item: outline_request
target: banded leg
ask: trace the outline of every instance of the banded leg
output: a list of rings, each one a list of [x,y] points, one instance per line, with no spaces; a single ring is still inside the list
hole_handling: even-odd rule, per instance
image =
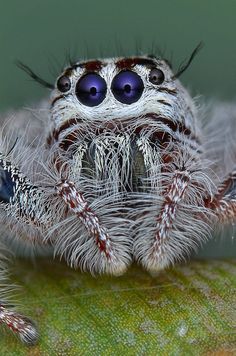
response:
[[[6,325],[15,335],[19,337],[22,342],[29,345],[33,345],[37,342],[38,338],[38,333],[36,328],[34,324],[31,320],[26,317],[7,307],[8,306],[4,303],[0,302],[0,323]]]
[[[167,185],[163,194],[162,202],[161,202],[158,214],[153,212],[152,217],[148,218],[149,211],[147,211],[144,221],[150,221],[152,227],[148,226],[144,228],[152,236],[141,236],[136,239],[134,247],[134,253],[138,261],[139,261],[149,270],[158,270],[166,267],[167,261],[170,257],[170,253],[168,253],[168,245],[175,229],[174,223],[176,219],[178,208],[180,204],[183,200],[190,183],[191,177],[190,173],[186,171],[177,170],[173,173],[171,181]]]
[[[18,168],[12,165],[11,161],[5,159],[3,155],[0,155],[0,209],[1,213],[0,216],[3,222],[8,226],[10,231],[14,230],[17,239],[23,239],[25,243],[33,244],[36,242],[43,245],[43,239],[39,229],[44,225],[49,222],[45,207],[42,203],[41,196],[41,192],[38,187],[33,186],[27,178],[20,172]],[[15,308],[11,308],[6,302],[0,300],[0,323],[5,325],[11,330],[25,343],[29,345],[35,344],[38,338],[38,333],[34,324],[31,320],[17,312]],[[0,283],[3,281],[4,277],[4,273],[0,275]],[[0,290],[0,295],[4,295],[4,290]]]
[[[182,200],[183,200],[191,178],[191,174],[187,171],[176,171],[173,176],[173,180],[166,190],[164,197],[164,201],[161,208],[160,212],[156,219],[157,223],[156,229],[157,229],[152,249],[150,258],[162,260],[165,252],[165,242],[168,238],[174,222],[176,217],[178,206]]]
[[[223,180],[223,182],[219,185],[218,190],[213,199],[209,198],[205,199],[205,203],[206,207],[214,211],[217,217],[218,221],[225,223],[232,223],[236,221],[236,171],[233,171],[230,175]]]
[[[77,191],[75,186],[73,182],[69,181],[63,180],[56,185],[56,191],[59,196],[61,196],[64,201],[72,213],[76,214],[90,235],[94,238],[97,245],[101,252],[105,254],[106,257],[109,261],[113,256],[113,251],[112,251],[110,238],[107,230],[101,224],[96,214],[92,210],[89,206],[81,192]]]
[[[96,212],[86,199],[84,195],[76,186],[72,181],[64,179],[58,182],[55,187],[56,194],[64,201],[70,213],[75,219],[70,225],[69,230],[66,231],[67,239],[65,244],[63,240],[59,240],[59,251],[67,250],[69,245],[69,253],[66,257],[69,264],[76,268],[79,266],[83,269],[90,270],[91,273],[95,272],[104,273],[104,272],[118,275],[124,272],[131,260],[130,251],[130,240],[127,235],[126,221],[119,216],[119,203],[114,203],[110,197],[98,199],[96,205]],[[63,223],[62,229],[65,229],[65,223]],[[117,224],[113,221],[117,219]],[[99,211],[99,203],[101,205]],[[106,222],[104,225],[104,219]]]
[[[206,237],[210,230],[208,222],[208,214],[202,198],[204,191],[210,190],[210,180],[203,170],[192,169],[195,167],[186,165],[183,169],[177,169],[172,173],[168,173],[166,180],[164,191],[162,193],[162,197],[155,205],[155,197],[151,205],[145,207],[145,215],[138,220],[137,236],[134,243],[134,254],[137,260],[143,264],[145,268],[151,271],[157,271],[165,268],[172,264],[177,260],[182,259],[193,249],[197,247]]]
[[[42,198],[42,190],[32,184],[28,178],[22,174],[18,168],[13,165],[11,161],[6,159],[0,154],[0,208],[8,215],[14,219],[33,228],[42,228],[50,223],[50,216],[48,208]]]

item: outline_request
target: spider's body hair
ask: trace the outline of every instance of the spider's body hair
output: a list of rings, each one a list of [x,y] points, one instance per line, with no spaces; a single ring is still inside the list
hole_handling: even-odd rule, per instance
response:
[[[232,167],[235,167],[236,157],[236,143],[235,139],[236,125],[236,103],[212,100],[206,105],[205,111],[205,115],[208,119],[204,125],[204,148],[207,157],[212,163],[212,167],[220,182],[228,173],[232,172]]]
[[[208,187],[212,184],[210,178],[203,172],[206,168],[201,160],[201,136],[194,102],[178,80],[172,79],[173,74],[165,61],[156,60],[156,65],[164,71],[166,79],[165,84],[159,86],[158,90],[147,82],[149,70],[145,65],[139,64],[135,65],[135,72],[145,80],[144,92],[139,101],[127,107],[110,95],[106,97],[102,104],[91,108],[78,104],[78,100],[73,94],[77,80],[86,73],[88,67],[95,66],[99,67],[99,74],[106,79],[109,92],[112,80],[122,66],[129,65],[130,61],[117,58],[94,62],[76,64],[64,72],[70,74],[71,82],[71,90],[62,96],[56,88],[52,95],[51,118],[51,131],[48,142],[56,144],[66,150],[65,155],[72,151],[75,162],[71,167],[72,181],[78,181],[76,167],[88,166],[91,174],[92,202],[98,196],[100,203],[108,195],[114,201],[113,194],[125,192],[125,201],[122,196],[120,207],[127,207],[126,217],[133,222],[127,232],[129,240],[134,241],[134,246],[131,251],[135,259],[142,260],[141,255],[145,259],[145,249],[148,245],[153,243],[153,232],[157,227],[157,220],[164,198],[165,187],[170,183],[174,173],[174,155],[182,157],[183,162],[177,162],[176,166],[185,169],[188,161],[192,161],[192,166],[198,167],[201,186],[199,188],[195,175],[184,200],[180,202],[180,206],[186,205],[185,210],[195,203],[200,213],[206,214],[201,198],[197,203],[195,197],[201,197],[202,184]],[[160,258],[150,258],[151,255],[147,253],[151,268],[162,269],[174,261],[174,256],[178,258],[195,245],[195,241],[201,240],[199,232],[208,230],[201,228],[201,220],[196,217],[197,213],[193,208],[192,223],[195,238],[191,239],[188,227],[186,233],[186,244],[182,242],[179,251],[173,240],[171,228],[165,243],[173,246],[166,248],[167,254]],[[185,231],[186,220],[179,210],[177,214],[178,228],[173,229],[173,236],[184,233],[178,231],[180,225]],[[141,205],[141,210],[149,209],[147,216],[137,219],[138,208],[133,212],[133,204]],[[80,187],[87,195],[91,194],[91,189]],[[147,57],[139,57],[138,63],[145,62]],[[85,153],[78,159],[76,151]],[[171,165],[165,161],[168,154]],[[194,203],[190,201],[192,195],[195,199]],[[81,238],[77,243],[84,245]],[[145,267],[149,268],[149,264],[144,262]],[[115,220],[111,219],[115,229]],[[67,233],[68,238],[74,234]],[[87,262],[92,265],[90,257]],[[188,222],[192,219],[190,214]],[[127,241],[123,236],[122,240]],[[78,226],[74,231],[78,231]]]
[[[97,273],[122,274],[133,261],[137,261],[150,271],[163,269],[186,257],[209,237],[217,217],[228,221],[236,215],[236,172],[219,185],[219,170],[215,169],[218,162],[226,167],[225,152],[215,147],[208,129],[202,129],[200,113],[195,102],[174,74],[166,61],[148,56],[104,59],[75,63],[63,72],[62,78],[70,86],[65,90],[58,84],[52,92],[49,109],[43,104],[39,121],[32,113],[28,116],[20,111],[9,124],[2,121],[2,133],[0,141],[0,173],[2,185],[0,191],[0,218],[3,225],[4,242],[20,241],[38,251],[51,251],[56,255],[64,258],[71,267]],[[138,99],[128,105],[116,97],[112,83],[122,70],[134,74],[142,81],[142,91]],[[104,99],[97,105],[90,106],[82,103],[82,94],[77,91],[78,82],[92,72],[104,80],[106,87]],[[156,83],[149,78],[153,67],[162,72],[164,80]],[[234,108],[227,110],[229,116],[236,112]],[[10,126],[13,133],[6,133],[5,129]],[[228,117],[224,117],[224,128],[226,124]],[[3,311],[6,318],[9,311]],[[28,118],[33,122],[26,124]],[[212,115],[217,116],[213,110]]]
[[[35,187],[42,186],[36,192],[35,203],[30,204],[29,209],[36,209],[38,226],[32,226],[18,218],[17,197],[14,209],[10,207],[12,218],[19,222],[13,224],[16,231],[23,231],[23,235],[31,235],[33,240],[54,246],[54,253],[65,256],[71,266],[98,272],[119,273],[132,262],[132,254],[138,261],[149,259],[149,253],[144,252],[155,239],[158,217],[161,213],[166,189],[173,179],[175,170],[182,169],[188,171],[191,178],[185,193],[176,206],[177,211],[174,226],[169,229],[165,239],[165,249],[164,256],[150,258],[150,268],[162,269],[187,252],[201,239],[201,231],[208,231],[204,228],[208,219],[203,222],[197,218],[198,214],[208,215],[202,204],[202,186],[210,187],[205,194],[210,193],[213,185],[211,178],[207,175],[201,150],[201,132],[194,102],[188,93],[177,79],[172,79],[173,74],[165,60],[153,60],[165,73],[165,84],[159,86],[157,91],[148,80],[149,68],[141,64],[134,65],[136,72],[147,82],[142,96],[138,102],[127,107],[108,94],[101,105],[92,108],[81,105],[73,94],[76,81],[86,73],[88,66],[95,66],[94,61],[74,64],[72,68],[66,69],[65,73],[70,73],[72,84],[71,91],[62,97],[57,88],[52,92],[51,101],[50,133],[47,138],[49,145],[44,149],[31,144],[24,152],[23,162],[18,156],[20,141],[12,150],[10,160],[14,166],[20,166],[24,176],[28,176],[32,185],[31,192]],[[118,260],[117,264],[112,261],[108,263],[97,247],[88,230],[74,214],[66,214],[67,207],[62,204],[60,196],[55,196],[55,185],[62,179],[72,181],[78,191],[83,192],[84,198],[109,233],[114,254]],[[99,68],[99,74],[107,80],[108,92],[113,77],[119,72],[118,66],[124,66],[123,59],[116,58],[96,62]],[[56,161],[64,162],[58,172]],[[41,128],[40,145],[45,136]],[[145,62],[146,57],[139,57],[139,63]],[[41,207],[47,205],[47,209],[40,210],[37,204]],[[144,218],[140,211],[148,211]],[[191,239],[189,226],[193,226]],[[148,269],[149,263],[143,262]],[[133,209],[137,203],[137,212]],[[185,211],[189,214],[187,220]],[[22,224],[22,230],[17,224]],[[42,235],[39,239],[40,230]]]

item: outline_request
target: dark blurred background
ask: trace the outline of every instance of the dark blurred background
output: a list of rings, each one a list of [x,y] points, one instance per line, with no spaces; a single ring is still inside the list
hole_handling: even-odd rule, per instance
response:
[[[0,111],[23,106],[29,106],[34,102],[48,95],[47,89],[43,88],[26,76],[14,63],[18,59],[28,65],[37,73],[48,81],[53,82],[70,57],[73,59],[102,56],[131,55],[140,52],[147,53],[156,52],[158,48],[173,64],[174,68],[178,68],[181,62],[188,57],[192,50],[200,41],[204,41],[204,48],[195,59],[192,65],[182,77],[182,80],[194,96],[201,94],[207,98],[212,97],[229,100],[236,99],[236,1],[205,0],[148,0],[144,1],[136,0],[121,0],[117,1],[107,0],[94,1],[70,0],[9,0],[0,4]],[[224,239],[217,239],[208,243],[200,253],[201,256],[236,256],[236,235],[233,231]]]

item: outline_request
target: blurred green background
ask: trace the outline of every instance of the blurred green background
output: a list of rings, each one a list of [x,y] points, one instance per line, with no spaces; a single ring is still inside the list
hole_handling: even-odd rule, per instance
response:
[[[73,59],[79,58],[103,56],[113,56],[119,54],[129,55],[138,52],[149,53],[158,48],[171,60],[175,69],[189,55],[194,47],[202,40],[205,44],[204,48],[199,54],[190,68],[182,77],[182,81],[191,90],[192,94],[231,100],[235,99],[236,85],[236,42],[235,38],[236,26],[236,0],[230,0],[190,0],[169,0],[123,1],[102,0],[98,1],[60,0],[8,0],[7,2],[1,1],[0,6],[0,111],[15,107],[28,106],[39,99],[47,96],[48,92],[30,79],[20,70],[16,66],[14,62],[18,59],[30,66],[34,71],[47,80],[53,82],[60,71],[67,62],[69,54]],[[200,253],[201,256],[236,256],[236,239],[231,239],[236,234],[232,230],[226,238],[209,242]]]

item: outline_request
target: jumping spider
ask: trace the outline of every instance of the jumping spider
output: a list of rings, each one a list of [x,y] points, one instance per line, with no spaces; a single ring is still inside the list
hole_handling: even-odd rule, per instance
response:
[[[132,262],[136,261],[150,271],[161,270],[186,256],[190,251],[208,238],[213,226],[218,221],[225,223],[234,221],[236,213],[236,171],[227,174],[219,181],[219,172],[214,154],[218,152],[218,144],[209,145],[209,137],[207,132],[202,133],[199,111],[195,103],[178,78],[190,63],[197,49],[187,62],[175,75],[166,60],[151,56],[144,56],[83,61],[76,62],[64,70],[53,86],[41,79],[23,64],[19,65],[37,81],[52,89],[48,114],[49,120],[45,119],[42,125],[46,130],[28,128],[28,134],[22,135],[25,125],[21,126],[22,114],[14,117],[10,123],[2,125],[0,164],[0,200],[1,216],[5,242],[14,240],[26,245],[51,249],[55,255],[64,257],[69,266],[97,273],[122,274]],[[0,304],[0,322],[5,324],[27,344],[35,343],[38,336],[35,326],[31,321],[15,311],[3,299]],[[5,277],[5,264],[2,264],[2,281]],[[32,126],[35,121],[33,113],[31,113]]]

